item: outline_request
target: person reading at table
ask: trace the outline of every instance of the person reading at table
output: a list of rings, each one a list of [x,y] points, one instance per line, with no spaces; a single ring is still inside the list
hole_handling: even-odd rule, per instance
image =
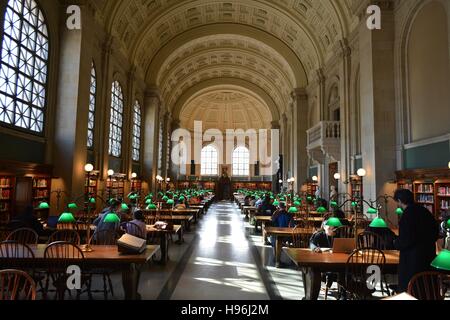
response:
[[[327,220],[325,220],[322,226],[321,230],[314,233],[310,240],[310,249],[315,252],[317,253],[321,253],[323,248],[327,248],[328,249],[333,247],[333,243],[335,234],[335,227],[327,226],[326,224]]]
[[[112,199],[110,202],[110,206],[102,210],[102,211],[99,215],[93,222],[93,223],[96,227],[96,229],[93,236],[95,240],[96,238],[97,240],[97,235],[100,231],[109,230],[118,230],[120,226],[120,222],[115,223],[105,222],[105,219],[109,213],[116,213],[120,220],[121,219],[122,213],[121,206],[122,202],[121,201],[116,199]]]
[[[262,204],[258,209],[258,215],[265,216],[272,216],[273,214],[276,210],[276,208],[272,203],[271,199],[269,195],[266,195]]]
[[[273,215],[272,218],[272,226],[276,228],[293,228],[295,225],[293,216],[286,209],[286,205],[284,202],[280,202],[278,209]],[[271,242],[272,246],[275,246],[276,238],[275,236],[271,236]],[[283,242],[288,241],[291,239],[288,237],[284,239],[282,239]]]
[[[403,292],[407,290],[409,282],[415,274],[431,270],[430,264],[436,256],[436,241],[438,240],[439,232],[438,223],[430,212],[424,207],[415,203],[413,194],[410,190],[400,189],[395,192],[394,198],[398,203],[399,207],[404,211],[399,223],[399,237],[395,242],[395,246],[400,252],[400,260],[398,269],[399,283],[398,292]]]
[[[133,215],[133,220],[129,222],[125,223],[125,230],[127,233],[137,237],[142,237],[147,234],[144,214],[142,210],[136,210]]]

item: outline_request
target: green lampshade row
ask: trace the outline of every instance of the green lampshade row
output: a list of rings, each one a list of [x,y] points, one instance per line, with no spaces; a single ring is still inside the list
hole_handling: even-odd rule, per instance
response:
[[[72,213],[66,212],[64,213],[62,213],[58,220],[58,223],[75,223],[76,221],[76,220]]]
[[[172,199],[168,199],[166,203],[170,205],[173,205],[174,204],[174,200]]]
[[[295,207],[291,207],[288,211],[290,213],[297,213],[298,211],[299,210]]]
[[[372,222],[369,226],[373,228],[388,228],[388,226],[385,221],[381,218],[377,218],[372,221]]]
[[[119,223],[120,221],[120,219],[117,214],[113,213],[109,213],[109,215],[108,213],[104,220],[105,223]]]
[[[332,207],[337,207],[338,205],[339,204],[335,201],[331,201],[330,204]]]
[[[378,210],[374,208],[369,208],[367,212],[367,214],[378,214]]]
[[[69,205],[68,203],[68,208],[71,209],[78,209],[78,207],[76,203],[70,203]]]
[[[273,204],[275,206],[277,206],[281,203],[278,201],[274,201]]]
[[[437,269],[448,271],[450,271],[450,251],[448,250],[442,250],[439,255],[432,261],[431,266],[432,266]]]
[[[89,202],[92,204],[95,204],[96,203],[96,199],[94,198],[90,198]]]
[[[125,211],[125,210],[129,210],[129,208],[127,204],[126,203],[122,203],[121,208],[121,209]]]
[[[295,201],[294,204],[294,206],[298,206],[296,207],[301,206],[301,202],[299,201]]]
[[[340,219],[334,217],[329,219],[328,218],[326,225],[332,227],[341,227],[342,225],[341,221],[340,220]]]
[[[353,201],[351,204],[352,207],[357,207],[357,202]]]
[[[153,210],[157,209],[157,206],[154,204],[150,204],[147,206],[147,210]]]
[[[319,207],[317,210],[318,213],[325,213],[329,211],[324,207]]]

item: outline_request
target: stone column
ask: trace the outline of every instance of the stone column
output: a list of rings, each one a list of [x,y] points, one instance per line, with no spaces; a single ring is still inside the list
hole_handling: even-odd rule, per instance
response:
[[[277,172],[275,172],[272,176],[272,192],[277,192],[277,185],[279,185],[279,177],[277,176]],[[282,142],[283,142],[281,133],[280,131],[279,141],[271,141],[272,145],[274,142],[279,144],[279,153],[282,154],[283,154]],[[271,122],[271,129],[273,130],[277,130],[281,131],[280,125],[279,121],[275,121]],[[271,154],[273,158],[273,153],[274,151],[275,150],[271,149]],[[275,155],[275,157],[279,156],[280,155]],[[283,171],[284,170],[280,167],[281,170]]]
[[[60,30],[59,84],[57,90],[57,105],[55,119],[54,152],[53,157],[55,165],[54,174],[61,178],[59,187],[69,193],[72,199],[84,194],[85,173],[84,168],[87,156],[87,132],[89,97],[90,72],[91,68],[91,54],[88,41],[89,33],[87,22],[91,17],[87,6],[79,6],[85,19],[81,30],[68,30],[62,22]]]
[[[161,165],[162,171],[162,175],[160,175],[164,178],[168,177],[169,172],[170,168],[170,164],[168,167],[168,157],[170,157],[170,155],[168,151],[168,147],[170,146],[170,142],[168,138],[169,136],[169,132],[171,132],[171,125],[172,117],[170,113],[171,112],[166,112],[164,116],[163,125],[163,135],[162,156],[162,161]]]
[[[308,111],[308,102],[306,90],[302,89],[295,89],[292,95],[294,100],[293,109],[293,128],[294,126],[293,135],[293,162],[293,176],[296,178],[294,186],[295,191],[299,191],[307,179],[308,171],[307,139],[308,121],[307,117]]]
[[[376,3],[382,7],[382,29],[370,31],[367,26],[364,18],[359,27],[361,78],[361,116],[362,138],[361,142],[362,148],[363,166],[368,175],[364,178],[364,198],[373,200],[378,196],[388,191],[386,181],[395,178],[396,163],[395,104],[394,73],[394,46],[395,26],[394,22],[393,1],[379,1]]]
[[[149,189],[154,192],[156,191],[156,182],[155,178],[157,174],[159,149],[159,116],[161,104],[159,93],[155,90],[150,90],[145,93],[144,108],[144,117],[143,121],[144,125],[143,136],[144,148],[143,159],[143,175],[144,179],[149,185]]]

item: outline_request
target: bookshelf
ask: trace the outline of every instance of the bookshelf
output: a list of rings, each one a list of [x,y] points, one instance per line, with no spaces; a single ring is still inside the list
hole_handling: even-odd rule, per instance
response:
[[[318,183],[316,182],[308,182],[307,185],[307,196],[315,197],[318,187]]]
[[[412,192],[414,192],[413,187],[413,183],[410,181],[401,181],[400,183],[399,181],[397,185],[398,189],[402,189],[409,190]]]
[[[446,180],[438,180],[435,182],[436,200],[435,206],[436,208],[436,212],[438,215],[442,214],[442,213],[450,210],[450,179]]]
[[[51,183],[51,179],[48,177],[34,177],[32,181],[32,204],[34,208],[37,208],[41,202],[45,202],[50,203]],[[47,219],[49,215],[49,209],[35,209],[38,217],[43,219]]]
[[[351,176],[350,179],[350,192],[351,196],[353,199],[357,198],[361,198],[363,194],[362,180],[361,179],[359,176]]]
[[[417,203],[422,205],[435,215],[435,193],[434,182],[430,181],[414,181],[414,190],[415,200]]]
[[[141,194],[142,190],[142,181],[138,179],[132,179],[131,182],[131,191],[133,191],[137,193],[137,194]]]
[[[111,198],[113,198],[124,199],[125,195],[125,175],[122,175],[118,174],[107,180],[106,185],[106,193],[108,198],[109,198],[109,194],[111,191]]]
[[[0,176],[0,224],[5,224],[9,223],[12,214],[12,210],[14,193],[14,186],[15,184],[14,177],[10,176]]]

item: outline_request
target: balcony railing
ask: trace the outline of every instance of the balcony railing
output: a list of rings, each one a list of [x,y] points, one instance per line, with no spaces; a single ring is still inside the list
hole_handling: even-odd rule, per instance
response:
[[[324,156],[328,156],[333,158],[338,161],[340,160],[340,140],[341,136],[340,121],[322,121],[312,128],[307,131],[308,141],[308,151],[310,152],[310,156],[314,158],[317,162],[322,162]]]

